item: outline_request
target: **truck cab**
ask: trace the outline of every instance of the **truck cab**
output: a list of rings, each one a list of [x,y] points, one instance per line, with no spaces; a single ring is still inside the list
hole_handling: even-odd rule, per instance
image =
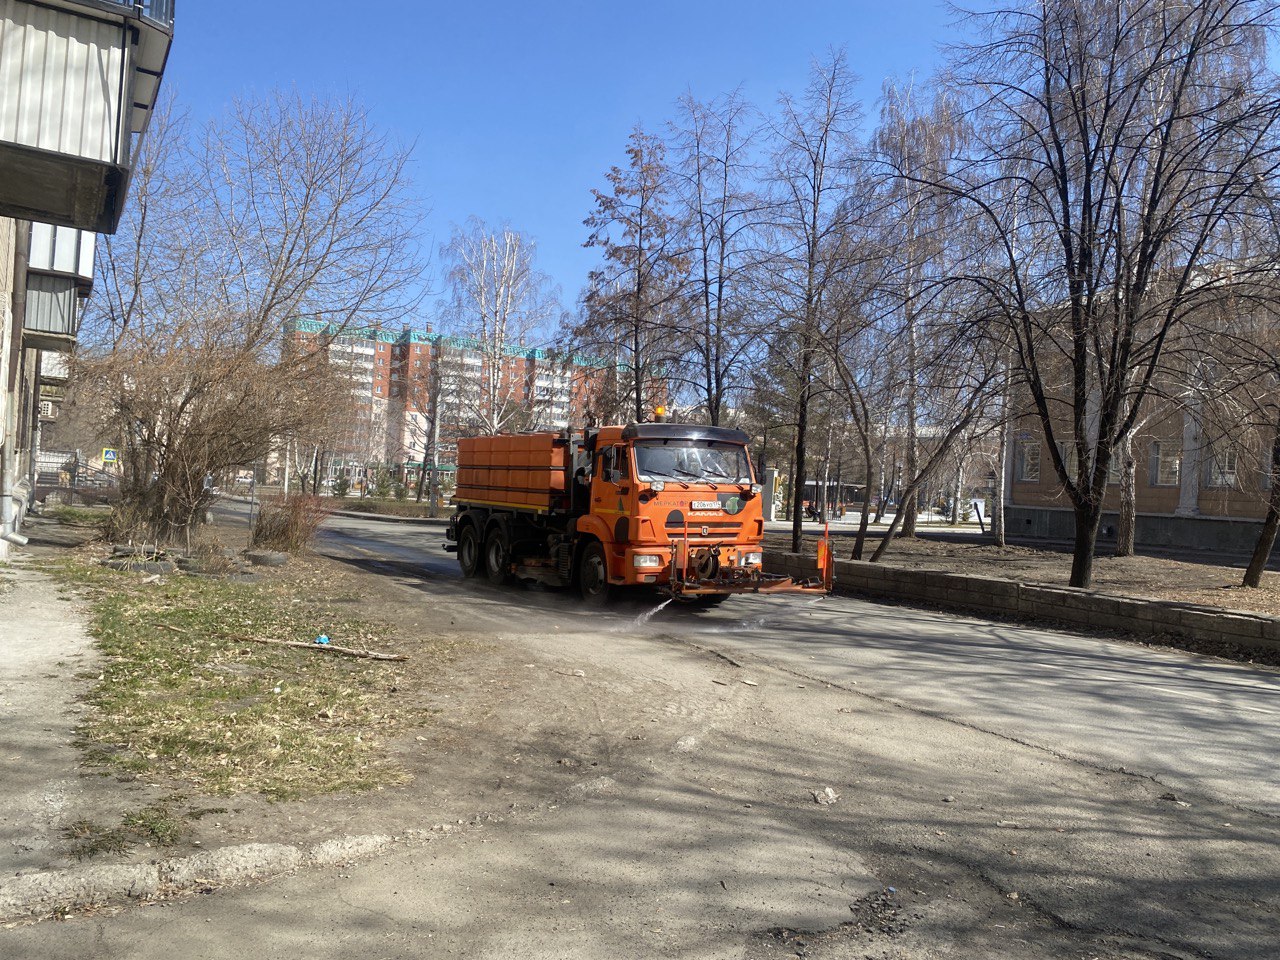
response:
[[[648,423],[602,428],[587,435],[584,451],[590,459],[588,508],[578,520],[577,529],[604,544],[608,585],[669,584],[673,581],[731,579],[730,573],[748,574],[761,568],[763,527],[760,487],[755,481],[744,432],[725,428],[665,423]]]

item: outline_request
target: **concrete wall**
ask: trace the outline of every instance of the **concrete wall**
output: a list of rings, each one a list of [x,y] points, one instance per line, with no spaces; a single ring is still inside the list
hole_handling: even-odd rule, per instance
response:
[[[10,407],[15,400],[8,392],[9,368],[13,352],[11,340],[14,282],[14,259],[16,235],[16,222],[10,218],[0,217],[0,460],[10,424]],[[0,539],[0,561],[9,556],[9,544]],[[4,524],[0,521],[0,533]],[[0,510],[4,502],[0,501]]]
[[[1240,518],[1138,514],[1134,540],[1138,545],[1188,548],[1244,554],[1252,553],[1261,525],[1260,521]],[[1074,513],[1070,510],[1043,507],[1010,505],[1006,507],[1006,536],[1068,541],[1074,540]],[[1099,544],[1114,543],[1118,514],[1104,512],[1099,537]]]
[[[905,569],[859,561],[838,560],[835,564],[835,590],[841,593],[949,608],[1010,618],[1055,621],[1092,629],[1130,633],[1142,636],[1163,634],[1203,642],[1235,644],[1245,649],[1280,650],[1280,618],[1191,604],[1114,596],[1088,590],[934,571]],[[765,571],[800,577],[812,577],[816,574],[813,557],[768,550],[764,558]]]

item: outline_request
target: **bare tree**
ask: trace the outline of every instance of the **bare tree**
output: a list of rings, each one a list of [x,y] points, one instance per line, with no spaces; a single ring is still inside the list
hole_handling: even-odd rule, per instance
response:
[[[626,372],[626,391],[632,417],[638,422],[649,418],[652,399],[667,400],[665,382],[681,352],[671,333],[680,328],[682,287],[681,280],[685,267],[683,225],[671,212],[673,184],[663,141],[637,127],[628,138],[626,169],[614,165],[606,175],[609,191],[593,190],[595,208],[583,223],[591,230],[585,246],[602,248],[604,264],[591,274],[584,300],[584,316],[574,340],[591,354],[614,354],[615,368]]]
[[[417,224],[404,171],[407,154],[376,131],[362,107],[350,100],[311,100],[280,94],[262,100],[237,102],[227,118],[212,122],[195,138],[180,117],[159,120],[135,174],[135,197],[119,234],[99,246],[102,293],[91,305],[75,376],[96,395],[104,433],[116,437],[124,452],[123,501],[139,534],[169,540],[188,537],[207,500],[206,481],[211,474],[264,460],[283,437],[300,435],[346,386],[329,371],[324,345],[352,319],[393,321],[413,305],[418,270],[414,239]],[[304,317],[311,327],[305,336],[295,324]]]
[[[1110,465],[1119,440],[1130,432],[1188,313],[1241,281],[1242,270],[1220,270],[1214,265],[1237,258],[1241,242],[1257,229],[1253,198],[1276,170],[1276,123],[1280,101],[1264,60],[1265,38],[1274,21],[1273,5],[1245,0],[1208,0],[1193,4],[1148,0],[1119,4],[1106,0],[1051,0],[979,15],[987,39],[958,53],[952,68],[974,111],[979,141],[955,176],[920,179],[944,182],[982,218],[989,243],[974,245],[972,262],[958,274],[985,289],[1014,345],[1016,373],[1046,442],[1049,458],[1074,511],[1076,534],[1070,583],[1088,587]]]
[[[689,313],[697,319],[696,331],[688,337],[688,381],[710,424],[720,425],[730,391],[742,385],[743,371],[755,339],[746,279],[760,252],[754,247],[763,203],[746,185],[754,170],[750,158],[754,137],[754,112],[736,91],[707,104],[687,94],[679,100],[680,118],[674,129],[678,196],[687,224],[689,275],[683,287],[691,303]]]
[[[780,324],[772,344],[775,354],[785,357],[792,374],[795,433],[791,514],[793,551],[800,550],[809,438],[810,407],[816,391],[828,290],[842,270],[848,248],[839,242],[848,229],[849,206],[843,202],[853,192],[856,175],[855,132],[862,113],[843,51],[836,51],[825,63],[813,65],[809,86],[801,99],[782,95],[779,115],[770,128],[775,150],[770,175],[771,204],[766,234],[770,249],[760,293]]]
[[[921,104],[921,92],[912,84],[885,83],[880,123],[873,138],[876,155],[890,173],[881,189],[883,200],[876,213],[882,225],[882,249],[892,266],[880,284],[879,297],[889,299],[892,308],[885,320],[896,327],[895,341],[902,346],[894,352],[901,382],[900,405],[904,435],[906,475],[915,477],[920,467],[918,421],[921,403],[921,369],[927,365],[930,346],[922,337],[922,316],[942,288],[937,280],[945,274],[946,251],[956,240],[954,202],[929,181],[944,171],[962,136],[962,125],[945,93],[935,93],[930,101]],[[899,503],[903,536],[914,536],[919,505],[914,497]]]

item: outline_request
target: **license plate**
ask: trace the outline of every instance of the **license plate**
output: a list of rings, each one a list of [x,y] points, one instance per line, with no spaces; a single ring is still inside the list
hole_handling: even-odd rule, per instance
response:
[[[714,501],[693,501],[691,504],[691,509],[696,510],[720,510],[720,504],[718,500]]]

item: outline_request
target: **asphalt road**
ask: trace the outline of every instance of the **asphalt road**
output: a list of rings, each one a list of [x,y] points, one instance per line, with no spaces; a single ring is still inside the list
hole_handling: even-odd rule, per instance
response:
[[[478,816],[437,837],[344,869],[309,871],[262,887],[0,934],[3,956],[172,957],[179,943],[183,957],[469,957],[998,958],[1275,958],[1280,927],[1280,679],[1275,672],[1090,637],[837,598],[736,598],[706,613],[635,598],[602,615],[587,612],[567,593],[462,581],[437,529],[333,518],[319,539],[322,552],[390,578],[406,605],[431,597],[434,615],[489,639],[512,666],[493,723],[478,723],[468,741]],[[569,786],[549,801],[499,789],[540,757],[554,757]]]
[[[604,617],[611,631],[658,639],[673,633],[737,657],[751,655],[796,673],[963,723],[1079,761],[1151,777],[1179,791],[1197,791],[1258,812],[1280,817],[1280,673],[1173,651],[944,613],[842,598],[736,598],[694,617],[678,609],[661,610],[645,623],[636,621],[652,607],[647,597]],[[437,529],[340,519],[329,521],[323,542],[331,553],[362,556],[397,573],[410,564],[446,581],[458,577],[456,559],[443,550],[443,533]],[[482,615],[504,626],[514,610],[521,618],[583,618],[572,596],[515,587],[506,594],[482,586]],[[453,589],[473,589],[458,578]]]

